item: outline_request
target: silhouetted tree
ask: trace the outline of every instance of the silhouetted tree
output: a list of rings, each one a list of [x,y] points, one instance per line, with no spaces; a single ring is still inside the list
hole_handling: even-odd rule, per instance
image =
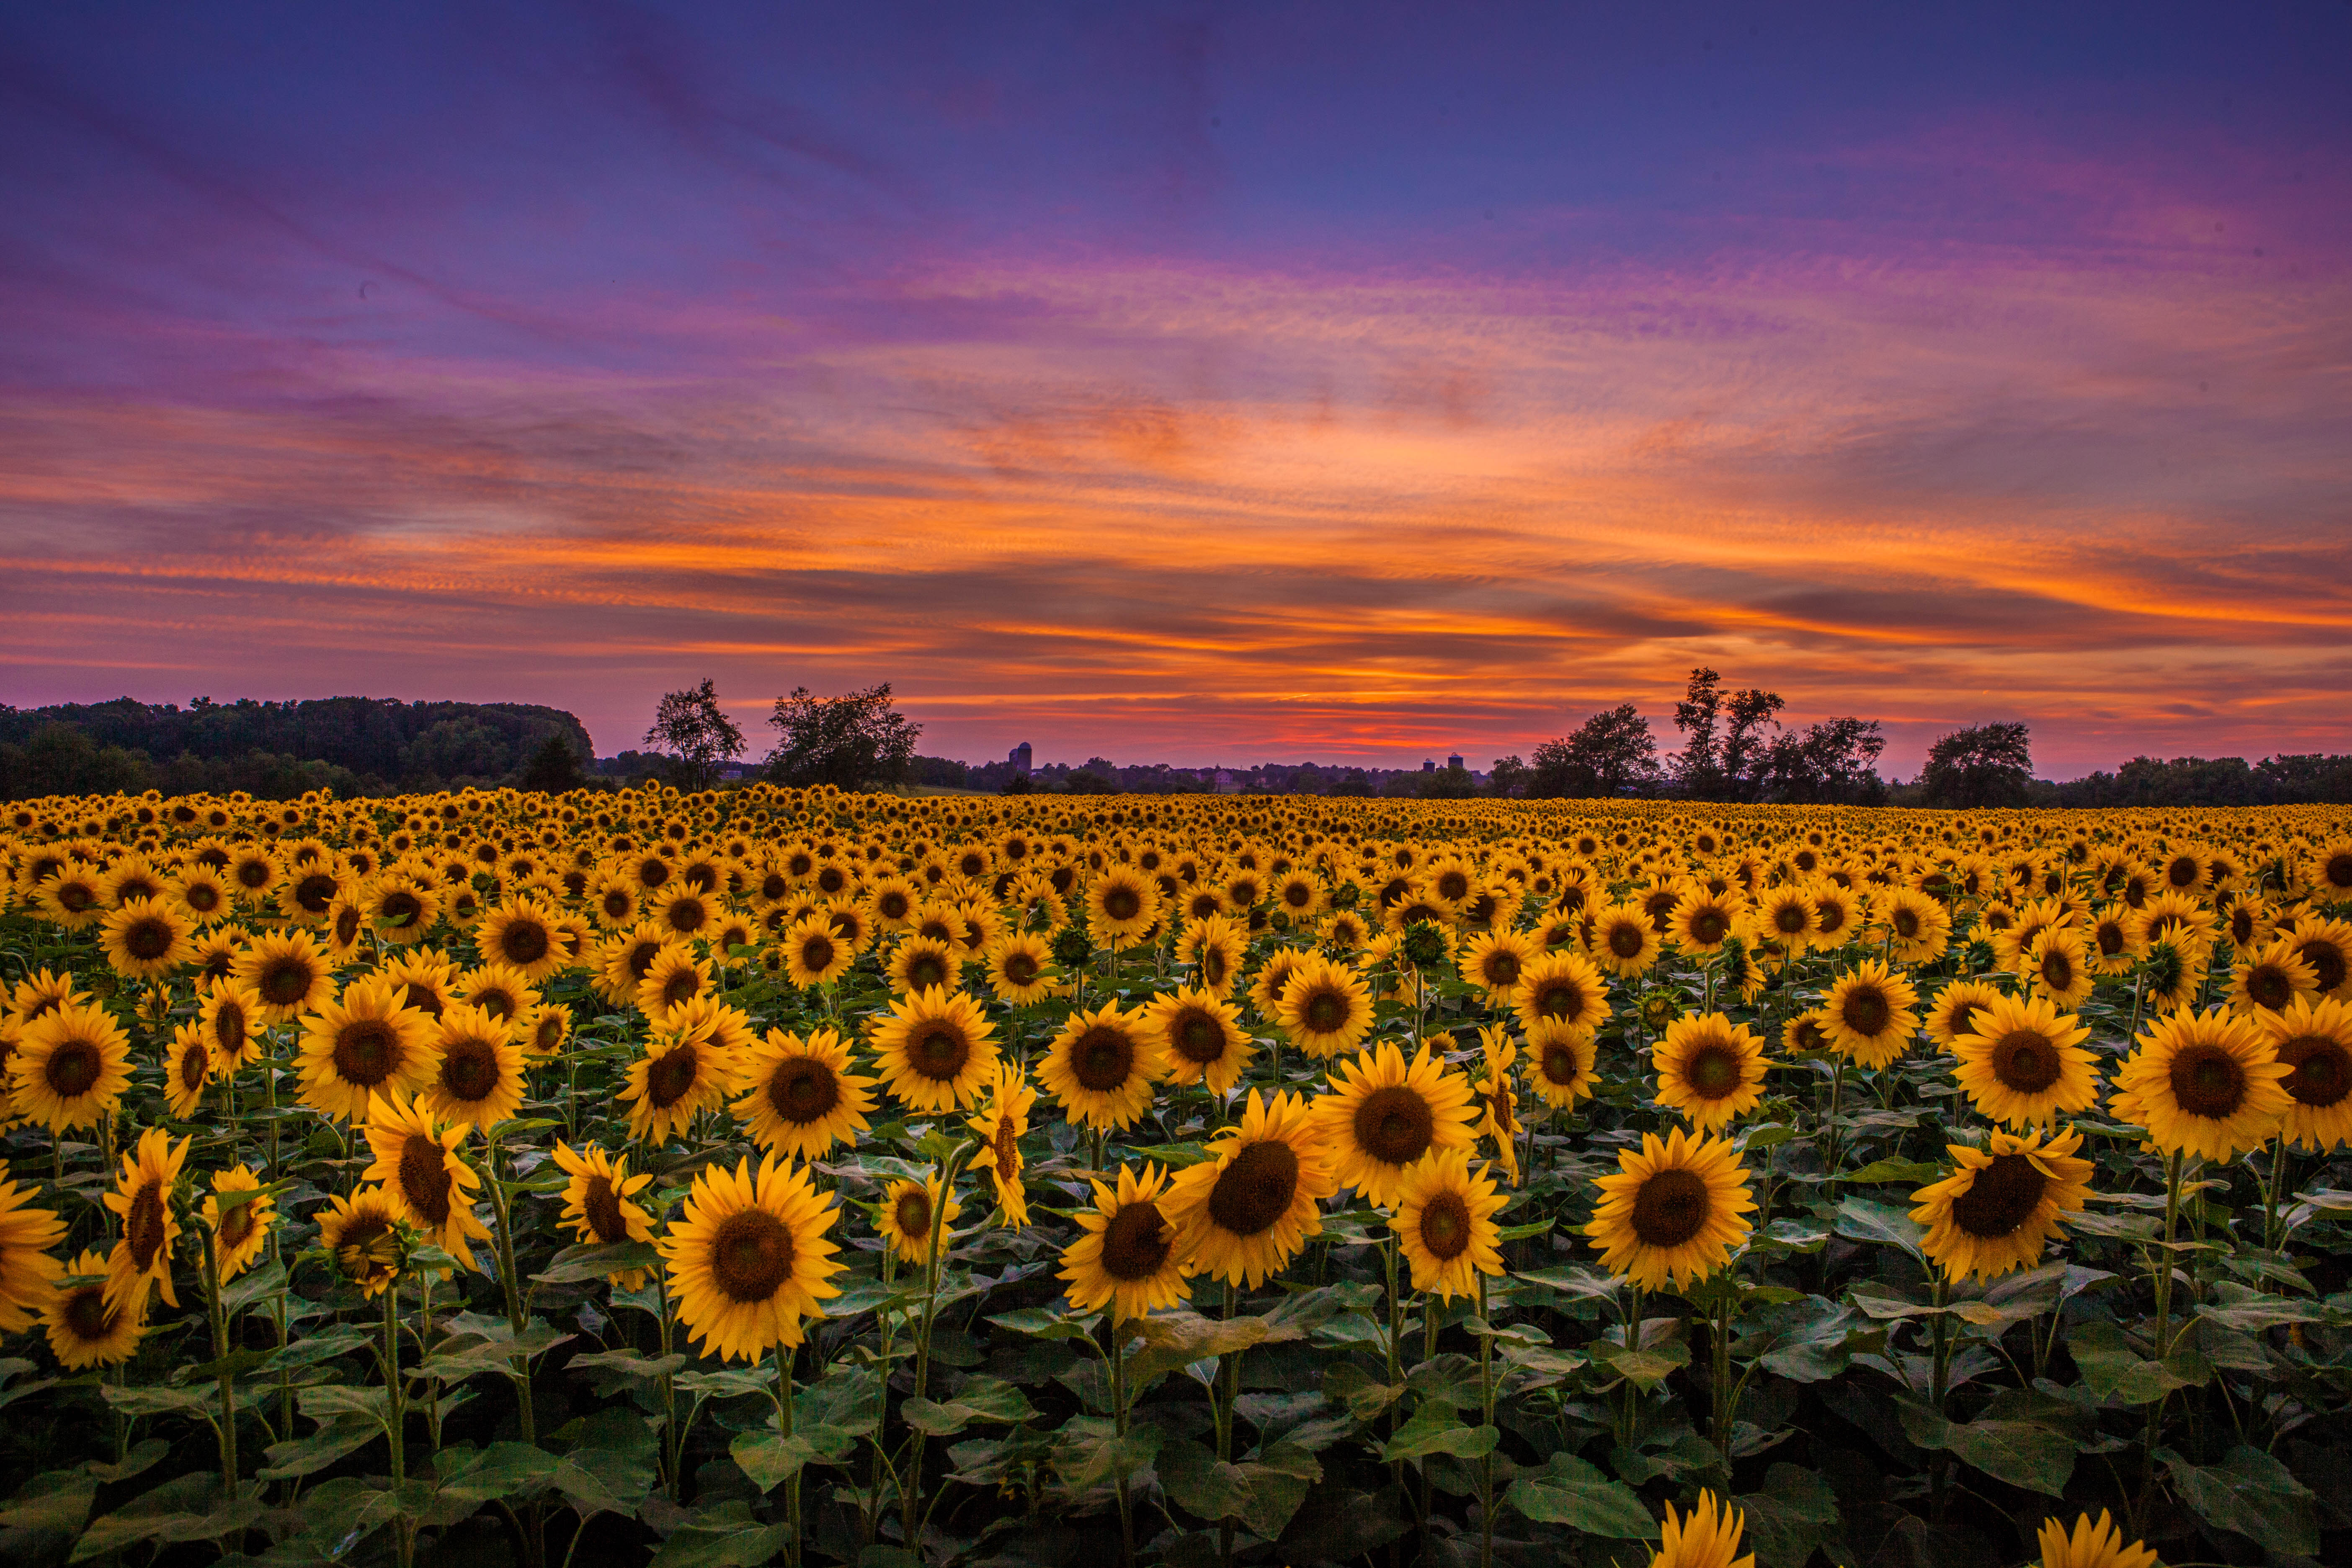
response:
[[[522,774],[520,785],[522,790],[551,794],[561,794],[583,787],[588,783],[578,756],[562,734],[551,734],[535,753]]]
[[[1531,798],[1611,796],[1655,784],[1660,774],[1654,737],[1633,703],[1593,714],[1570,735],[1545,742],[1535,749],[1525,793]]]
[[[667,693],[661,700],[653,723],[643,741],[668,754],[673,781],[682,791],[707,789],[715,779],[719,763],[740,754],[746,745],[743,734],[721,709],[712,679],[704,679],[697,688]]]
[[[777,700],[769,722],[779,731],[779,742],[766,759],[771,777],[778,783],[804,786],[827,783],[845,790],[856,790],[872,782],[897,783],[904,779],[912,763],[921,727],[895,711],[890,686],[887,683],[836,698],[817,698],[803,687]]]
[[[2021,805],[2032,782],[2028,726],[2022,722],[1989,724],[1963,729],[1942,736],[1931,746],[1919,782],[1923,805],[1948,808]]]
[[[1801,732],[1788,731],[1773,738],[1758,769],[1759,798],[1780,803],[1872,805],[1885,802],[1885,785],[1874,769],[1885,743],[1878,723],[1848,717],[1820,721]]]

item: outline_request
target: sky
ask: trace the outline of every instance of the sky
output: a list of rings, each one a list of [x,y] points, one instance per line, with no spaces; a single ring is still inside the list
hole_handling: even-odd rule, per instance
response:
[[[2352,750],[2352,5],[1986,6],[511,5],[15,6],[0,23],[0,700],[363,696],[544,702],[577,712],[606,753],[637,743],[660,692],[710,677],[759,751],[775,697],[889,683],[933,755],[1195,764],[1307,760],[1402,767],[1457,750],[1481,767],[1631,700],[1661,727],[1694,666],[1784,694],[1792,723],[1849,713],[1883,721],[1894,775],[1955,726],[2025,720],[2044,777],[2156,756]]]

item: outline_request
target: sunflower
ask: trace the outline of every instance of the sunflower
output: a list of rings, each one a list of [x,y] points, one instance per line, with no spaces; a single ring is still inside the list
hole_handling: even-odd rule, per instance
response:
[[[1463,979],[1482,991],[1491,1005],[1503,1004],[1515,993],[1528,968],[1537,960],[1542,951],[1532,933],[1494,929],[1473,939],[1460,956]]]
[[[967,1121],[967,1132],[984,1145],[973,1161],[974,1168],[987,1173],[993,1187],[1000,1224],[1015,1229],[1028,1224],[1026,1194],[1022,1177],[1024,1163],[1018,1141],[1029,1131],[1028,1114],[1037,1098],[1019,1066],[1001,1061],[992,1080],[988,1100]]]
[[[1099,1180],[1091,1181],[1096,1207],[1074,1215],[1082,1232],[1064,1249],[1058,1277],[1068,1282],[1066,1293],[1074,1310],[1086,1313],[1107,1310],[1114,1325],[1148,1316],[1152,1310],[1178,1307],[1187,1297],[1182,1257],[1177,1251],[1178,1233],[1161,1209],[1168,1174],[1157,1166],[1147,1164],[1139,1177],[1132,1166],[1121,1164],[1115,1187]]]
[[[1086,887],[1085,904],[1088,925],[1097,937],[1116,951],[1134,945],[1153,924],[1159,914],[1160,900],[1157,881],[1134,868],[1116,865],[1092,879]]]
[[[1768,890],[1760,895],[1752,915],[1757,939],[1774,943],[1794,955],[1811,946],[1820,931],[1819,907],[1808,888],[1793,884]]]
[[[331,958],[340,964],[351,963],[358,954],[361,938],[366,931],[365,915],[354,890],[338,896],[330,907],[326,920],[319,929],[323,944]]]
[[[950,1193],[944,1192],[942,1178],[936,1171],[924,1180],[901,1179],[888,1183],[876,1215],[877,1229],[899,1261],[919,1267],[929,1260],[935,1231],[942,1247],[950,1239],[954,1221],[961,1215],[961,1202]]]
[[[786,976],[793,986],[803,988],[832,984],[849,969],[855,958],[855,951],[835,934],[830,919],[822,913],[813,913],[793,923],[782,933],[781,944],[783,951]]]
[[[852,1145],[870,1128],[866,1114],[874,1110],[874,1079],[854,1073],[848,1047],[833,1028],[814,1030],[806,1037],[772,1027],[740,1059],[739,1085],[746,1091],[730,1105],[735,1118],[748,1124],[751,1136],[767,1154],[814,1159],[826,1155],[836,1144]]]
[[[1196,985],[1222,998],[1231,995],[1243,967],[1249,936],[1245,926],[1220,915],[1199,919],[1187,925],[1178,940],[1177,960],[1192,966]]]
[[[1815,909],[1815,927],[1810,944],[1817,950],[1832,951],[1862,933],[1863,906],[1854,891],[1823,877],[1802,884]]]
[[[166,1058],[164,1088],[166,1105],[171,1118],[184,1122],[192,1121],[200,1113],[204,1093],[214,1075],[215,1064],[200,1025],[194,1021],[179,1026]]]
[[[425,1101],[402,1095],[372,1100],[364,1131],[374,1159],[359,1179],[379,1183],[401,1219],[421,1230],[428,1240],[470,1268],[476,1267],[469,1242],[491,1240],[491,1233],[475,1216],[471,1204],[480,1178],[455,1152],[468,1131],[464,1121],[439,1126]]]
[[[1658,1079],[1657,1101],[1683,1112],[1696,1131],[1717,1132],[1762,1102],[1761,1086],[1769,1066],[1761,1042],[1746,1024],[1734,1025],[1724,1013],[1686,1014],[1672,1023],[1650,1052]]]
[[[2258,1013],[2255,1019],[2281,1061],[2291,1069],[2283,1083],[2291,1101],[2283,1133],[2292,1142],[2324,1153],[2352,1139],[2352,1005],[2332,998],[2315,1001],[2300,996],[2285,1009]]]
[[[1970,980],[1957,980],[1948,982],[1934,994],[1923,1011],[1923,1028],[1934,1043],[1948,1052],[1956,1037],[1972,1032],[1971,1015],[2000,1001],[2002,994],[1987,983]]]
[[[634,925],[641,917],[642,891],[633,879],[622,875],[608,874],[594,882],[587,901],[595,923],[607,931],[620,931]]]
[[[55,1289],[41,1313],[47,1342],[61,1366],[72,1373],[130,1360],[144,1332],[148,1301],[143,1292],[131,1300],[114,1300],[107,1284],[91,1283]],[[106,1259],[97,1251],[85,1251],[70,1265],[70,1277],[86,1277],[106,1273]]]
[[[1600,966],[1622,978],[1639,977],[1654,963],[1662,949],[1659,934],[1640,904],[1619,902],[1598,911],[1589,942],[1591,956]]]
[[[1373,1026],[1374,1008],[1368,988],[1355,969],[1313,953],[1291,972],[1277,1000],[1274,1017],[1295,1045],[1311,1058],[1327,1060],[1360,1045]]]
[[[1108,1003],[1090,1012],[1074,1012],[1050,1043],[1037,1070],[1040,1082],[1062,1104],[1066,1119],[1105,1131],[1132,1126],[1150,1107],[1154,1084],[1169,1073],[1166,1051],[1156,1033],[1145,1027],[1142,1016]]]
[[[419,1098],[435,1117],[486,1131],[518,1113],[524,1095],[524,1058],[512,1023],[472,1004],[458,1003],[446,1009],[437,1025],[438,1065]]]
[[[1317,940],[1325,948],[1343,954],[1359,951],[1370,940],[1371,931],[1362,917],[1351,910],[1341,910],[1326,917],[1317,928]]]
[[[1237,1007],[1208,990],[1195,986],[1158,994],[1141,1010],[1140,1026],[1162,1046],[1171,1080],[1181,1085],[1203,1082],[1212,1094],[1223,1098],[1241,1078],[1256,1050],[1255,1043],[1242,1029]]]
[[[894,1000],[888,1016],[873,1028],[871,1037],[882,1079],[894,1096],[920,1112],[970,1108],[977,1092],[994,1069],[1000,1055],[993,1030],[975,999],[963,993],[934,988]]]
[[[2140,1542],[2126,1544],[2123,1531],[2113,1521],[2108,1510],[2103,1509],[2095,1525],[2087,1512],[2079,1515],[2071,1531],[2055,1517],[2045,1519],[2040,1526],[2038,1542],[2042,1553],[2040,1568],[2160,1568],[2157,1552]]]
[[[260,1059],[263,1041],[257,1028],[263,1010],[257,995],[248,985],[226,976],[201,986],[197,998],[197,1024],[213,1057],[215,1070],[225,1074]]]
[[[1951,919],[1948,908],[1917,889],[1897,888],[1889,889],[1873,902],[1870,931],[1889,941],[1892,959],[1911,965],[1933,962],[1948,949],[1951,932]]]
[[[329,1209],[319,1215],[320,1247],[329,1254],[344,1280],[359,1288],[365,1298],[378,1297],[395,1281],[404,1263],[407,1249],[398,1210],[390,1195],[381,1187],[362,1188],[350,1198],[331,1197]]]
[[[128,1036],[110,1012],[93,1003],[71,1003],[46,1012],[24,1026],[18,1046],[8,1060],[11,1103],[16,1114],[44,1126],[55,1134],[79,1128],[94,1128],[111,1114],[130,1084]]]
[[[200,864],[185,868],[165,885],[166,897],[200,923],[226,918],[232,908],[232,897],[226,883],[217,873]]]
[[[1821,1007],[1823,1030],[1833,1047],[1864,1068],[1880,1068],[1901,1058],[1920,1021],[1914,1010],[1917,993],[1908,979],[1898,973],[1891,973],[1884,962],[1874,959],[1864,961],[1833,982]]]
[[[920,900],[913,884],[902,877],[893,876],[880,879],[869,887],[868,902],[879,928],[886,931],[895,931],[908,927]]]
[[[1332,1075],[1331,1091],[1317,1100],[1315,1112],[1322,1140],[1334,1151],[1335,1173],[1340,1184],[1362,1192],[1377,1207],[1393,1207],[1405,1167],[1434,1149],[1466,1150],[1474,1145],[1479,1111],[1466,1079],[1449,1068],[1423,1044],[1408,1062],[1396,1043],[1389,1040],[1341,1065]]]
[[[685,1005],[710,992],[713,983],[712,965],[679,942],[666,942],[652,961],[643,979],[638,984],[634,1000],[640,1012],[655,1027],[667,1027],[674,1014]]]
[[[332,963],[309,930],[258,932],[240,953],[233,965],[231,974],[249,986],[260,1002],[262,1021],[273,1025],[287,1022],[320,1005],[332,994]]]
[[[131,900],[103,916],[100,943],[114,972],[128,978],[154,979],[172,973],[194,957],[192,922],[168,903],[150,897]]]
[[[2118,1119],[2147,1129],[2151,1142],[2167,1153],[2194,1152],[2215,1163],[2228,1163],[2238,1151],[2258,1148],[2276,1131],[2294,1102],[2282,1084],[2292,1069],[2280,1058],[2272,1037],[2251,1019],[2216,1008],[2200,1014],[2184,1009],[2158,1019],[2144,1031],[2118,1073],[2111,1111]]]
[[[67,931],[79,931],[98,922],[104,914],[103,895],[99,878],[82,866],[68,866],[43,879],[37,890],[33,905],[43,918]]]
[[[13,1334],[29,1327],[35,1311],[51,1300],[53,1282],[63,1270],[47,1250],[66,1239],[66,1225],[55,1214],[34,1205],[37,1190],[0,1177],[0,1333]],[[103,1273],[102,1262],[88,1271]]]
[[[441,915],[441,896],[428,881],[399,868],[373,879],[362,889],[359,905],[366,922],[383,942],[405,946],[425,940]]]
[[[560,1053],[569,1038],[572,1020],[570,1005],[562,1004],[542,1004],[531,1009],[519,1020],[518,1037],[527,1058],[534,1062],[549,1059]]]
[[[2229,1001],[2234,1010],[2250,1013],[2261,1009],[2281,1011],[2297,1001],[2315,996],[2320,990],[2317,972],[2298,952],[2292,937],[2278,939],[2258,951],[2245,953],[2234,969]]]
[[[632,1104],[629,1115],[630,1136],[658,1145],[683,1135],[699,1111],[718,1109],[735,1090],[735,1064],[719,1037],[715,1021],[706,1017],[685,1028],[656,1030],[628,1070],[626,1084],[618,1098]]]
[[[2200,967],[2210,961],[2210,952],[2218,936],[2218,922],[2212,912],[2195,898],[2168,889],[2149,899],[2138,912],[2147,941],[2168,942],[2186,953],[2194,953]]]
[[[2088,1198],[2092,1163],[2074,1156],[2082,1145],[2082,1134],[2071,1131],[2045,1137],[2047,1129],[2036,1128],[2022,1138],[1996,1130],[1983,1151],[1957,1143],[1947,1148],[1956,1168],[1954,1175],[1916,1191],[1911,1217],[1925,1227],[1921,1249],[1954,1281],[1976,1276],[1990,1279],[2014,1269],[2038,1266],[2045,1244],[2063,1228],[2065,1215],[2081,1211]]]
[[[1053,994],[1055,986],[1051,965],[1051,950],[1044,939],[1031,932],[1013,932],[999,937],[984,952],[982,965],[986,983],[999,1000],[1012,1006],[1028,1006]]]
[[[2024,955],[2025,966],[2036,993],[2061,1008],[2074,1008],[2091,994],[2095,981],[2094,966],[2089,955],[2086,933],[2079,927],[2070,924],[2046,929],[2035,937]]]
[[[688,940],[706,937],[723,912],[721,902],[705,891],[679,884],[649,901],[652,921],[667,934]]]
[[[232,852],[224,868],[226,879],[247,902],[257,907],[262,903],[283,878],[284,872],[276,858],[264,848],[249,846]]]
[[[1599,968],[1581,953],[1569,950],[1554,950],[1530,963],[1512,1000],[1522,1030],[1531,1036],[1539,1025],[1549,1024],[1590,1037],[1595,1034],[1610,1014],[1606,982]]]
[[[949,942],[919,933],[902,939],[885,971],[894,991],[903,995],[955,985],[960,973],[960,961]]]
[[[1276,1092],[1269,1102],[1252,1089],[1238,1125],[1226,1127],[1211,1145],[1210,1158],[1181,1172],[1165,1191],[1161,1213],[1178,1229],[1177,1253],[1189,1266],[1231,1285],[1251,1289],[1281,1270],[1322,1227],[1319,1204],[1339,1187],[1327,1145],[1317,1131],[1315,1115],[1307,1101],[1289,1092]]]
[[[433,1023],[424,1013],[404,1005],[403,986],[384,976],[373,976],[350,984],[339,1000],[328,1002],[307,1019],[297,1064],[302,1101],[332,1119],[351,1122],[365,1117],[370,1098],[377,1093],[415,1092],[432,1079],[440,1066]]]
[[[215,1261],[223,1282],[234,1279],[256,1262],[278,1220],[275,1197],[265,1190],[257,1173],[241,1163],[229,1170],[214,1173],[201,1210],[202,1217],[214,1235]],[[223,1199],[236,1193],[258,1193],[256,1197],[223,1207]]]
[[[541,1004],[541,996],[517,968],[500,963],[485,963],[460,975],[453,986],[457,999],[483,1009],[501,1020],[519,1023]]]
[[[1396,1212],[1389,1220],[1390,1228],[1398,1235],[1403,1257],[1410,1262],[1413,1288],[1444,1300],[1476,1294],[1476,1275],[1500,1276],[1504,1271],[1499,1247],[1499,1228],[1493,1218],[1510,1200],[1499,1194],[1486,1165],[1473,1173],[1465,1151],[1438,1148],[1403,1171],[1398,1188]]]
[[[1744,1215],[1756,1207],[1731,1141],[1686,1134],[1677,1127],[1662,1142],[1655,1133],[1643,1133],[1642,1149],[1621,1152],[1619,1173],[1597,1179],[1601,1198],[1586,1230],[1609,1270],[1653,1291],[1669,1285],[1680,1291],[1727,1264],[1732,1248],[1743,1244],[1751,1227]]]
[[[1732,895],[1692,890],[1678,900],[1667,917],[1667,937],[1685,954],[1710,955],[1720,951],[1726,942],[1739,933],[1746,916],[1740,900]]]
[[[1482,1026],[1478,1032],[1484,1074],[1473,1085],[1474,1098],[1481,1111],[1475,1136],[1493,1141],[1509,1183],[1517,1186],[1520,1179],[1517,1143],[1520,1124],[1516,1113],[1516,1082],[1511,1070],[1518,1056],[1518,1047],[1503,1025]]]
[[[2060,1014],[2047,997],[1998,997],[1973,1011],[1969,1028],[1954,1036],[1949,1047],[1958,1060],[1953,1075],[1982,1115],[2016,1129],[2052,1122],[2057,1115],[2085,1111],[2096,1103],[2101,1080],[2092,1053],[2081,1047],[2091,1032],[2072,1014]]]
[[[1578,1100],[1592,1096],[1597,1089],[1597,1044],[1593,1034],[1554,1019],[1541,1019],[1526,1032],[1526,1050],[1531,1085],[1550,1110],[1572,1110]]]
[[[1753,1568],[1754,1554],[1735,1556],[1741,1543],[1745,1517],[1725,1502],[1719,1507],[1712,1491],[1703,1489],[1688,1515],[1678,1515],[1673,1502],[1666,1503],[1666,1518],[1661,1531],[1661,1545],[1646,1568]]]
[[[2101,975],[2116,975],[2128,973],[2147,949],[2137,913],[2118,904],[2103,910],[2091,917],[2086,927],[2087,950],[2092,966]]]
[[[59,974],[44,968],[18,983],[10,996],[9,1013],[21,1022],[30,1024],[48,1013],[82,1000],[76,989],[75,977],[70,972]]]
[[[561,1218],[584,1246],[612,1246],[628,1242],[652,1242],[652,1215],[630,1198],[654,1180],[650,1173],[630,1175],[625,1157],[614,1157],[593,1143],[582,1151],[559,1139],[552,1154],[556,1163],[568,1176]],[[607,1276],[608,1282],[625,1290],[641,1289],[647,1275],[645,1269],[625,1269]]]

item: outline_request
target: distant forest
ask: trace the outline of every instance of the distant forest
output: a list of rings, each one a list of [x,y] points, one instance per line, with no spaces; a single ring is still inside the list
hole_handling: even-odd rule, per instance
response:
[[[12,800],[53,794],[161,791],[172,795],[244,791],[258,798],[287,799],[319,787],[352,796],[517,784],[552,740],[562,742],[575,760],[574,772],[593,766],[593,745],[583,724],[568,711],[535,705],[337,697],[326,700],[150,705],[131,700],[18,710],[0,703],[0,795]]]

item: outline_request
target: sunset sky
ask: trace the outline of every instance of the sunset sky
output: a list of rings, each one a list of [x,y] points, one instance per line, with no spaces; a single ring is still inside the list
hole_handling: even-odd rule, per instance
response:
[[[0,29],[0,700],[373,696],[548,702],[576,711],[606,753],[636,743],[659,692],[710,675],[754,739],[777,693],[892,682],[933,753],[982,761],[1025,739],[1043,760],[1405,764],[1459,749],[1478,767],[1630,699],[1664,723],[1692,665],[1782,691],[1797,721],[1847,712],[1885,721],[1895,774],[1957,724],[2026,719],[2045,777],[2157,755],[2352,749],[2352,5],[1842,7],[511,5],[12,6]]]

